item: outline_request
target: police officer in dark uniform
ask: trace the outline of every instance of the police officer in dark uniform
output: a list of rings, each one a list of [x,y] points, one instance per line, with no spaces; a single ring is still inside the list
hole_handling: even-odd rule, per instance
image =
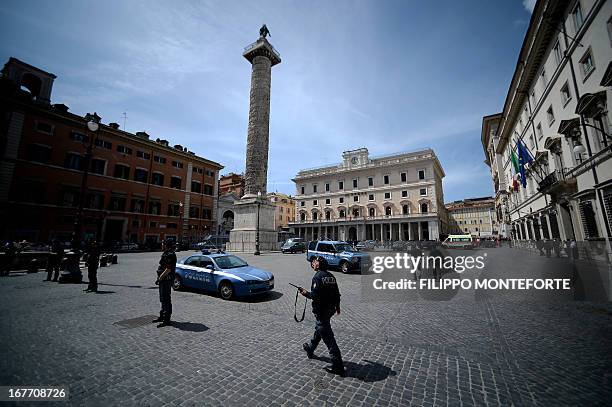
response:
[[[50,281],[53,274],[53,281],[57,282],[58,280],[61,263],[64,256],[64,250],[59,241],[60,240],[54,239],[51,246],[51,253],[49,257],[49,262],[47,270],[47,277],[46,281]]]
[[[177,259],[174,250],[174,241],[170,239],[166,239],[162,244],[162,248],[163,252],[159,264],[157,272],[157,279],[156,283],[159,287],[159,293],[161,305],[160,317],[156,319],[152,322],[162,322],[157,325],[158,328],[171,325],[171,319],[172,309],[171,296],[172,286],[174,278]]]
[[[340,351],[336,342],[330,322],[331,317],[335,314],[340,314],[340,294],[335,277],[327,271],[327,264],[324,258],[317,257],[311,262],[311,266],[315,272],[312,283],[310,292],[300,286],[299,292],[304,296],[312,300],[312,307],[316,320],[315,331],[310,343],[304,343],[302,348],[306,351],[308,358],[314,358],[314,352],[320,341],[322,339],[328,349],[332,362],[331,368],[325,368],[328,372],[344,376],[345,370]]]
[[[88,287],[84,292],[92,292],[96,293],[98,289],[97,276],[97,271],[99,263],[100,257],[100,249],[98,244],[96,240],[91,240],[87,248],[87,252],[88,280],[89,282]]]

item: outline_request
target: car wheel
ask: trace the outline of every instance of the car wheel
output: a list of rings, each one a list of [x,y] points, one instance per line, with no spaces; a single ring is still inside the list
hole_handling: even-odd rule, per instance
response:
[[[226,281],[222,282],[219,288],[219,293],[221,297],[225,300],[229,300],[233,298],[234,294],[234,289],[231,283]]]
[[[346,261],[342,261],[344,262],[341,262],[340,267],[341,272],[345,274],[348,274],[350,270],[349,265],[350,264]]]
[[[172,286],[173,290],[178,291],[182,289],[183,287],[181,276],[175,275]]]

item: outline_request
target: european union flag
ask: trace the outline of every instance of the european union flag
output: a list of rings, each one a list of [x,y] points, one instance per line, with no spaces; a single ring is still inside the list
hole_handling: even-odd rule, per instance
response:
[[[520,139],[517,142],[518,159],[519,163],[519,167],[521,178],[522,187],[526,188],[525,165],[530,163],[534,160],[527,148]]]

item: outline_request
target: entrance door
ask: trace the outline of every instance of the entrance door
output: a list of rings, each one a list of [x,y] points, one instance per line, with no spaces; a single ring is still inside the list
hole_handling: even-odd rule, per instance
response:
[[[349,230],[349,241],[357,241],[357,229],[354,227],[350,227]]]

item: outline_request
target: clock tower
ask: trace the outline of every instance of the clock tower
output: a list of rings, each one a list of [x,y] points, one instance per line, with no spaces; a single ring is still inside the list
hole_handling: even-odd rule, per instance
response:
[[[365,165],[369,163],[368,148],[358,148],[360,149],[344,151],[342,157],[343,155],[343,167],[347,168],[351,168],[360,167]]]

